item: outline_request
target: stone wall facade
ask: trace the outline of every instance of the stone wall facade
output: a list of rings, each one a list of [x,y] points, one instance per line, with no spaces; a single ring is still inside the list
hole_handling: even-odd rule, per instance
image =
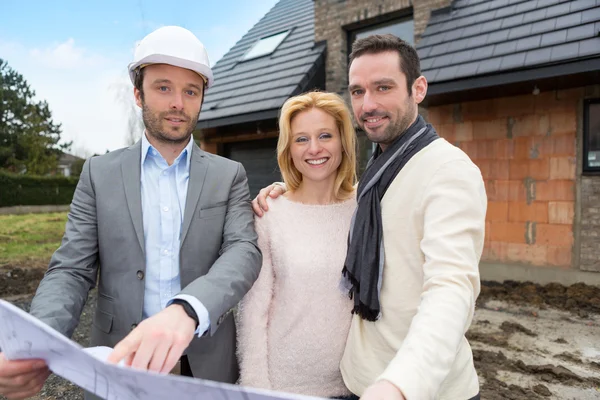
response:
[[[347,27],[362,22],[367,24],[371,21],[375,23],[386,15],[404,10],[410,13],[411,2],[414,25],[414,43],[418,42],[427,25],[432,10],[446,7],[451,4],[451,0],[421,0],[417,1],[403,0],[315,0],[315,42],[327,41],[326,84],[326,90],[345,95],[347,84],[348,32]]]

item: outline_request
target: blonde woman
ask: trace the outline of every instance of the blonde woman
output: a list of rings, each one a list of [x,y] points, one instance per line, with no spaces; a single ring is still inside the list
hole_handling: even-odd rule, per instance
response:
[[[310,92],[289,99],[283,106],[279,120],[280,134],[277,149],[278,164],[288,191],[277,199],[269,199],[270,212],[261,218],[254,218],[264,263],[259,278],[240,305],[238,333],[238,347],[242,385],[322,397],[344,397],[350,394],[343,382],[339,368],[352,316],[352,301],[338,289],[347,249],[347,241],[351,218],[356,206],[354,187],[356,180],[355,134],[349,112],[342,98],[332,93]]]

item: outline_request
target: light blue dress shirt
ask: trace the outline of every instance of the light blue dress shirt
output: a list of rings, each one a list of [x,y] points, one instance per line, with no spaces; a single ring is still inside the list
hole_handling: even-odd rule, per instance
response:
[[[195,297],[188,295],[177,295],[181,290],[179,257],[181,230],[185,208],[190,169],[191,154],[193,145],[192,139],[170,167],[162,156],[149,142],[144,132],[142,136],[141,174],[141,192],[145,246],[146,271],[145,276],[145,292],[143,310],[143,317],[147,318],[161,311],[175,299],[185,300],[191,305],[199,318],[198,335],[204,334],[209,326],[209,314],[204,305]]]

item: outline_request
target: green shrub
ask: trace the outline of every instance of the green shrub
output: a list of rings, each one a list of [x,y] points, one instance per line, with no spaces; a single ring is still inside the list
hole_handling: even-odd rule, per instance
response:
[[[77,178],[58,176],[42,176],[24,175],[9,173],[4,171],[0,171],[0,207],[23,205],[70,205],[78,180]]]

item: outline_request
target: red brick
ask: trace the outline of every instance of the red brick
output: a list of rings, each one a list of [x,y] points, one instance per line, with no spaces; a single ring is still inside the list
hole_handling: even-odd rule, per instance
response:
[[[516,117],[534,113],[535,109],[535,102],[533,96],[529,95],[523,95],[525,96],[503,97],[494,99],[496,108],[496,115],[499,117]]]
[[[550,119],[549,115],[545,114],[541,115],[538,115],[538,130],[537,134],[540,135],[544,136],[548,136],[551,134],[550,125]]]
[[[532,155],[535,155],[535,146],[534,148],[535,143],[533,137],[519,137],[514,139],[513,138],[514,147],[513,158],[516,160],[525,160],[534,159],[537,157],[532,157]]]
[[[505,180],[485,180],[485,184],[488,201],[493,201],[504,202],[508,201],[509,197],[509,191],[510,185],[509,181]]]
[[[549,202],[548,207],[548,222],[552,224],[563,224],[572,225],[574,220],[574,202]]]
[[[494,147],[495,141],[493,140],[477,140],[473,142],[475,142],[477,146],[477,155],[478,159],[484,159],[491,160],[495,159]]]
[[[491,243],[491,234],[490,236],[491,228],[491,223],[487,221],[485,223],[485,229],[484,244],[484,248],[490,247],[489,246],[490,241]]]
[[[565,91],[558,92],[554,91],[544,92],[535,97],[535,113],[540,114],[550,114],[556,112],[568,112],[572,110],[576,110],[578,100],[581,96],[582,92],[574,92],[568,93]]]
[[[461,145],[462,150],[473,160],[477,160],[480,159],[478,152],[478,146],[477,141],[468,141],[466,142],[462,142]]]
[[[493,140],[493,155],[495,159],[510,159],[514,158],[515,144],[514,140],[510,139],[506,139],[502,140]]]
[[[491,234],[490,238],[492,242],[519,243],[526,243],[525,236],[525,223],[504,223],[499,222],[491,224],[490,232]]]
[[[575,179],[576,175],[576,161],[575,157],[551,157],[550,160],[550,179]]]
[[[502,180],[509,179],[509,160],[489,160],[489,176],[488,174],[489,179],[497,179]]]
[[[525,222],[529,221],[533,222],[544,223],[548,222],[548,202],[535,202],[528,204],[525,202],[510,202],[508,205],[508,222]]]
[[[563,135],[567,134],[574,135],[576,131],[576,110],[575,109],[565,112],[558,112],[550,114],[550,127],[551,135],[554,136]]]
[[[518,160],[511,160],[509,163],[510,171],[509,176],[511,180],[521,180],[526,178],[530,178],[538,180],[545,180],[549,178],[550,169],[548,159],[537,159],[535,160],[522,161]]]
[[[506,119],[495,119],[495,120],[473,121],[473,135],[475,139],[505,139],[508,137],[507,132],[507,123]]]
[[[575,156],[576,142],[575,134],[571,135],[566,135],[546,137],[537,141],[540,157],[559,156],[563,155],[566,156]]]
[[[528,197],[527,194],[527,188],[524,182],[515,180],[509,180],[509,192],[508,201],[526,201]]]
[[[547,262],[549,266],[556,266],[560,267],[569,268],[572,266],[572,249],[569,247],[555,247],[547,246]]]
[[[452,122],[448,124],[438,124],[435,128],[439,136],[451,142],[455,141],[455,126]]]
[[[427,110],[434,110],[434,119],[437,119],[436,124],[450,124],[454,123],[454,104],[449,104],[451,105],[446,105],[434,107]],[[434,125],[436,128],[437,130],[437,125]]]
[[[483,121],[493,119],[495,116],[495,108],[494,104],[492,100],[486,100],[484,101],[468,102],[462,103],[462,113],[464,121]]]
[[[511,130],[513,138],[520,137],[526,137],[535,135],[539,134],[539,116],[532,114],[519,117],[512,118],[512,130]]]
[[[440,123],[441,125],[440,118],[440,112],[439,107],[429,107],[427,110],[427,117],[426,119],[432,126],[437,127]]]
[[[507,261],[517,263],[524,263],[539,266],[547,264],[547,247],[539,245],[529,245],[525,244],[509,243],[507,246]]]
[[[537,224],[536,229],[536,244],[560,247],[568,247],[572,246],[573,240],[573,234],[572,227],[568,225],[554,224]]]
[[[547,181],[542,181],[536,182],[536,200],[541,201],[574,201],[574,181],[564,180],[551,180]]]
[[[467,122],[460,123],[455,125],[455,139],[459,141],[469,141],[473,140],[473,125],[471,121],[467,121]]]
[[[495,222],[507,222],[508,218],[508,202],[502,202],[488,201],[487,208],[486,221]]]
[[[488,257],[486,261],[506,261],[507,257],[507,251],[508,243],[491,241],[488,248]]]

